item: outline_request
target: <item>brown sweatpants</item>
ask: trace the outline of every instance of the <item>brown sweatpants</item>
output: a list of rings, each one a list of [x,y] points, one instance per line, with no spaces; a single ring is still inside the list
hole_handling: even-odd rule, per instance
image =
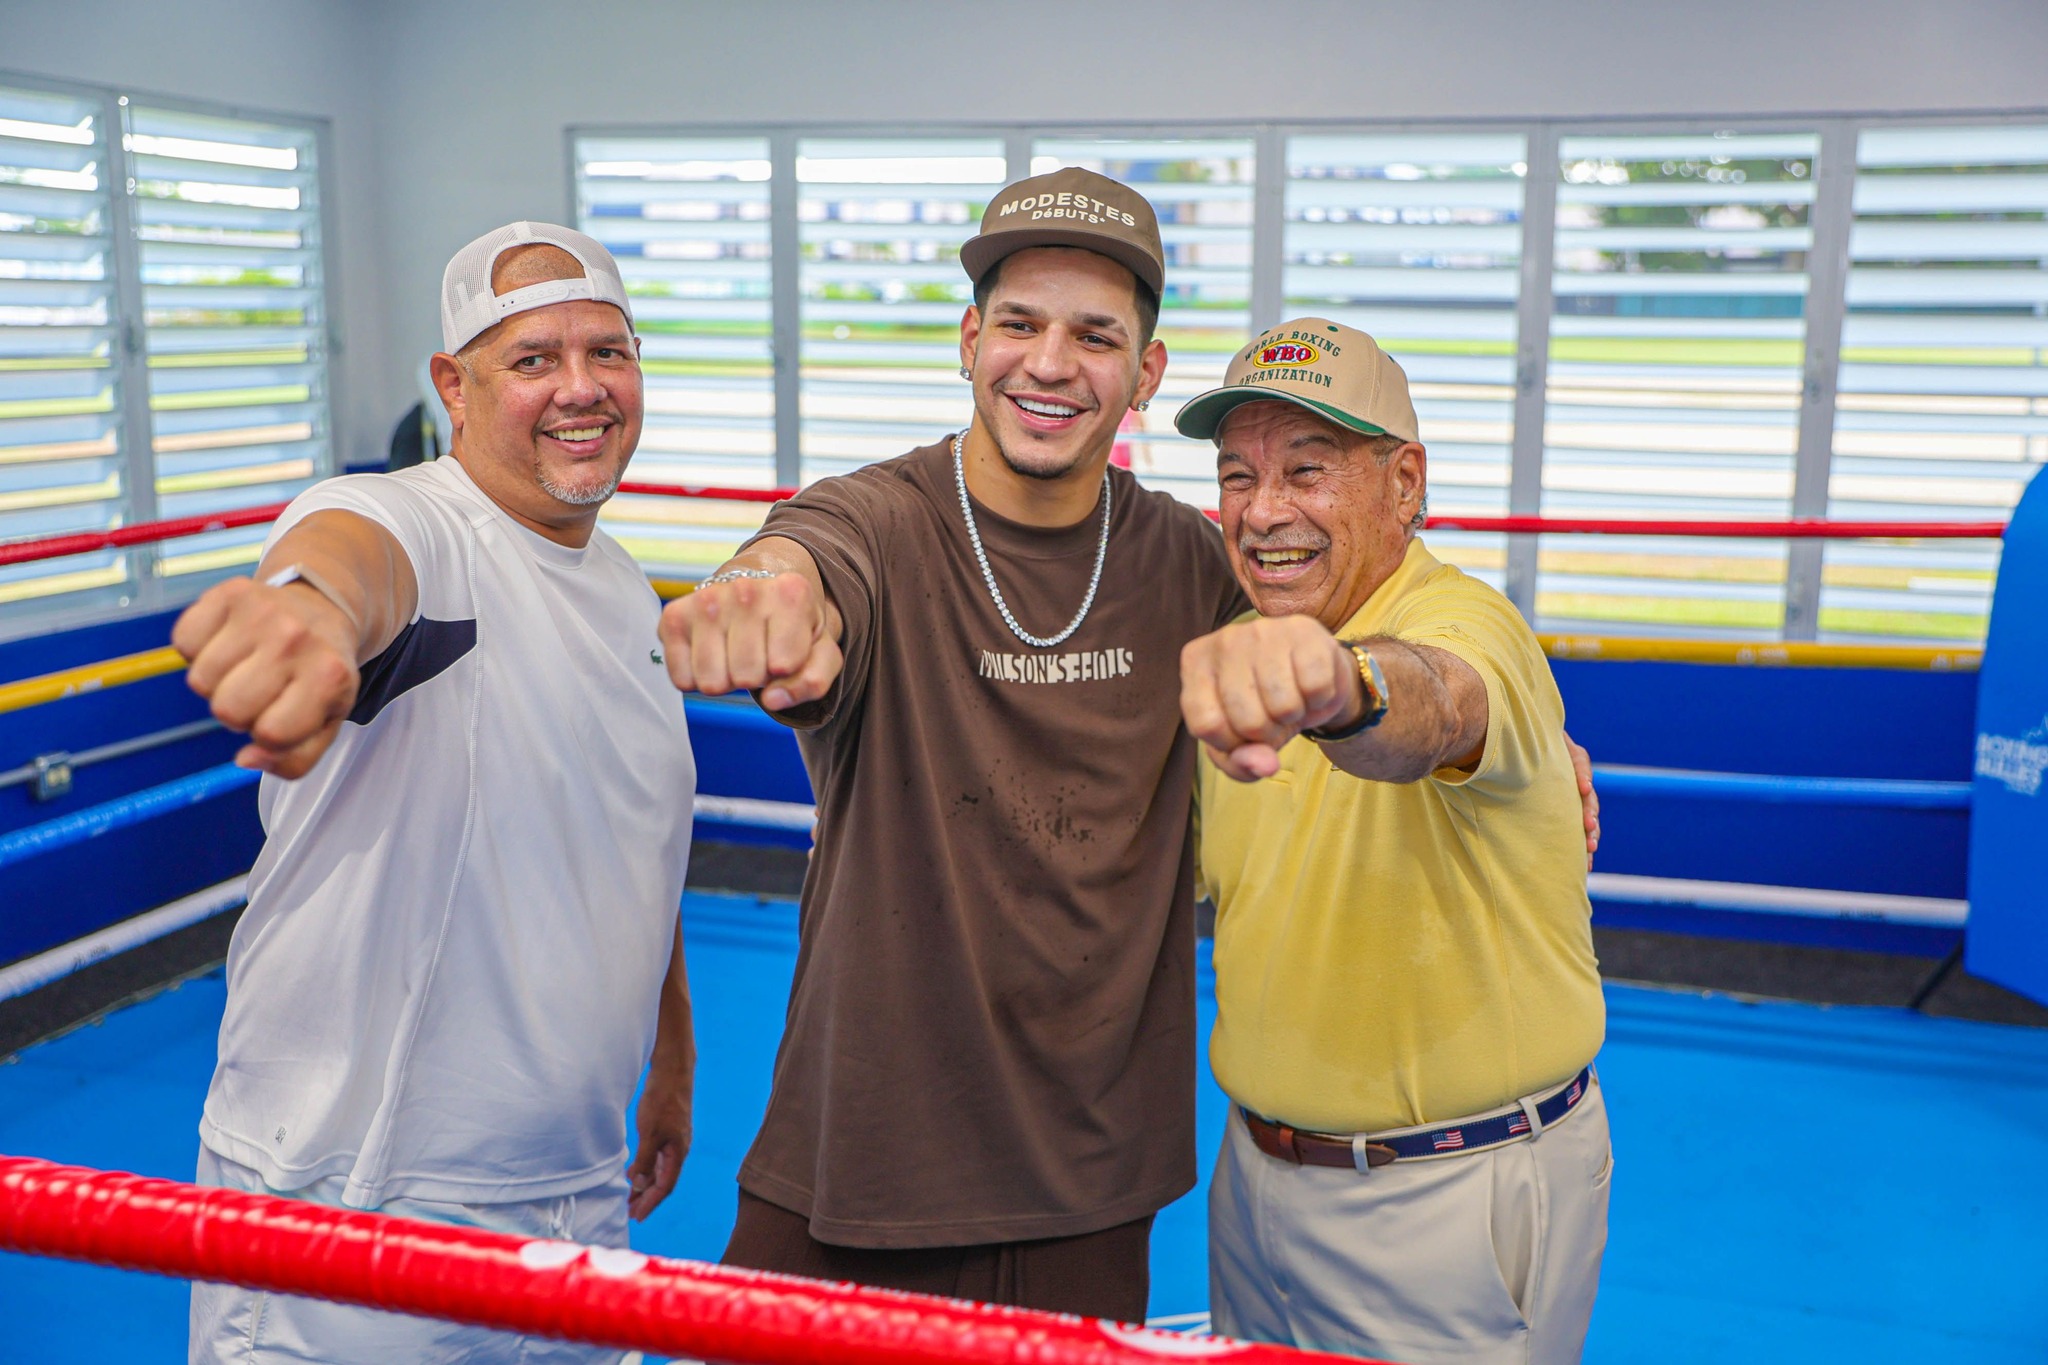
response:
[[[831,1245],[813,1238],[806,1217],[741,1190],[736,1225],[722,1259],[726,1265],[1136,1323],[1144,1321],[1149,1291],[1149,1243],[1152,1215],[1093,1233],[1028,1241],[928,1248],[878,1249]]]

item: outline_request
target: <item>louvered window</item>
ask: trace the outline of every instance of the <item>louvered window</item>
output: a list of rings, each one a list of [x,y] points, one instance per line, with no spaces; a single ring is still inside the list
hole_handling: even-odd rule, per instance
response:
[[[649,483],[765,488],[775,486],[775,404],[771,326],[770,146],[767,138],[600,138],[580,142],[577,169],[577,224],[612,250],[627,284],[642,345],[646,413],[643,434],[628,478]],[[604,523],[651,571],[697,576],[722,561],[761,520],[762,504],[628,495],[606,505]]]
[[[125,119],[134,230],[138,243],[158,517],[184,517],[286,500],[332,469],[326,378],[327,332],[316,137],[311,128],[193,114],[130,103]],[[168,542],[156,555],[156,571],[165,578],[243,568],[253,564],[268,528],[257,526]]]
[[[1145,138],[1060,137],[1039,139],[1034,145],[1031,173],[1042,174],[1067,166],[1084,167],[1123,182],[1144,195],[1157,213],[1166,261],[1166,286],[1161,301],[1158,334],[1170,354],[1166,380],[1147,413],[1126,413],[1112,457],[1146,482],[1207,508],[1216,505],[1214,446],[1180,437],[1172,422],[1182,403],[1220,382],[1232,354],[1250,339],[1252,251],[1256,164],[1255,144],[1251,138]]]
[[[805,138],[797,144],[796,169],[801,248],[801,481],[806,482],[894,456],[966,425],[972,414],[971,390],[959,377],[959,323],[972,292],[958,261],[959,244],[972,233],[986,203],[1008,178],[1003,141],[983,138],[866,139]]]
[[[1560,143],[1542,511],[1553,516],[1673,518],[1780,518],[1790,515],[1804,360],[1807,263],[1819,136],[1795,133],[1566,137]],[[1559,626],[1632,626],[1683,633],[1777,633],[1784,617],[1784,542],[1548,536],[1535,606],[1539,622]]]
[[[92,90],[44,90],[0,83],[0,540],[29,539],[282,502],[334,469],[327,386],[328,335],[317,125],[213,115]],[[124,607],[151,609],[185,599],[213,579],[252,564],[265,529],[259,526],[0,568],[0,634],[22,634]]]
[[[1522,134],[1416,134],[1302,135],[1287,139],[1284,293],[1287,316],[1320,315],[1372,334],[1407,372],[1428,457],[1430,505],[1435,514],[1505,515],[1513,433],[1526,143]],[[1507,557],[1503,536],[1435,530],[1427,542],[1437,554],[1500,587]]]
[[[1213,451],[1172,432],[1179,403],[1213,384],[1253,328],[1316,313],[1371,331],[1408,370],[1430,459],[1432,511],[1451,517],[1526,512],[1608,519],[2001,518],[2048,450],[2048,121],[2026,118],[1979,126],[1918,127],[1903,119],[1653,128],[1532,121],[1444,130],[1332,125],[1194,131],[1015,127],[965,131],[590,134],[576,139],[580,215],[630,255],[659,215],[689,216],[699,279],[695,317],[719,319],[719,363],[687,410],[762,478],[797,484],[892,456],[968,421],[971,395],[955,374],[959,317],[971,294],[956,257],[992,192],[1009,179],[1079,164],[1128,182],[1158,209],[1168,264],[1160,327],[1172,360],[1158,402],[1126,420],[1112,455],[1153,485],[1213,506]],[[1430,542],[1448,558],[1498,584],[1545,628],[1701,635],[1972,640],[1983,634],[1996,542],[1802,542],[1549,534],[1527,539],[1437,530]],[[750,482],[746,465],[713,465],[703,442],[688,446],[697,481]],[[654,209],[664,178],[725,206]],[[679,440],[658,410],[651,441]],[[714,514],[752,526],[758,508]]]
[[[123,430],[105,101],[0,86],[0,541],[104,528],[123,519],[129,488]],[[128,556],[109,552],[0,568],[0,609],[12,615],[55,602],[108,606],[129,593]]]
[[[1829,495],[1831,517],[1893,520],[2002,520],[2048,455],[2048,125],[1868,129],[1860,134]],[[1984,636],[1997,554],[1996,541],[1899,541],[1829,544],[1825,551],[1820,628],[1832,637],[1897,637],[1975,641]]]

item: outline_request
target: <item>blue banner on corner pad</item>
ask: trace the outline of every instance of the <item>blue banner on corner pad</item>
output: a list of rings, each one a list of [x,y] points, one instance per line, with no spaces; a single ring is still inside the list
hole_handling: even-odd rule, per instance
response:
[[[2013,513],[2005,536],[1979,688],[1973,771],[1969,888],[1970,912],[1964,959],[1969,972],[2048,1004],[2048,898],[2042,873],[2048,869],[2048,794],[2042,787],[2048,772],[2048,480],[2036,475]]]

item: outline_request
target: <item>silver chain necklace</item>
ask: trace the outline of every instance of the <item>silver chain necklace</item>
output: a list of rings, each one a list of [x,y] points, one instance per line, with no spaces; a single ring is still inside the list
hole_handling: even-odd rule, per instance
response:
[[[1104,472],[1102,499],[1102,522],[1095,563],[1084,601],[1072,621],[1056,635],[1045,639],[1026,632],[1018,623],[1004,599],[991,568],[972,511],[964,474],[964,431],[954,435],[952,447],[957,489],[966,526],[982,576],[995,605],[1008,627],[1019,640],[1033,648],[1051,648],[1064,642],[1080,627],[1091,609],[1100,582],[1105,561],[1111,514],[1111,489],[1108,471]]]

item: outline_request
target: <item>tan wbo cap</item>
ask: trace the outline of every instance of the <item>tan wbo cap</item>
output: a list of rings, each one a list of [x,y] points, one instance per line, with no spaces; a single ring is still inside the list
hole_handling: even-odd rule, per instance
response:
[[[1405,440],[1418,440],[1418,426],[1404,370],[1366,333],[1320,318],[1302,318],[1276,325],[1236,354],[1228,368],[1223,385],[1195,397],[1183,406],[1174,421],[1179,432],[1196,439],[1213,439],[1227,414],[1242,403],[1265,400],[1287,400],[1352,430],[1371,435],[1389,434]]]
[[[1066,246],[1096,251],[1124,265],[1157,294],[1163,292],[1164,256],[1155,211],[1142,195],[1113,179],[1082,168],[1070,167],[1016,182],[999,191],[984,210],[978,234],[962,245],[959,259],[974,282],[1008,254],[1033,247]]]

